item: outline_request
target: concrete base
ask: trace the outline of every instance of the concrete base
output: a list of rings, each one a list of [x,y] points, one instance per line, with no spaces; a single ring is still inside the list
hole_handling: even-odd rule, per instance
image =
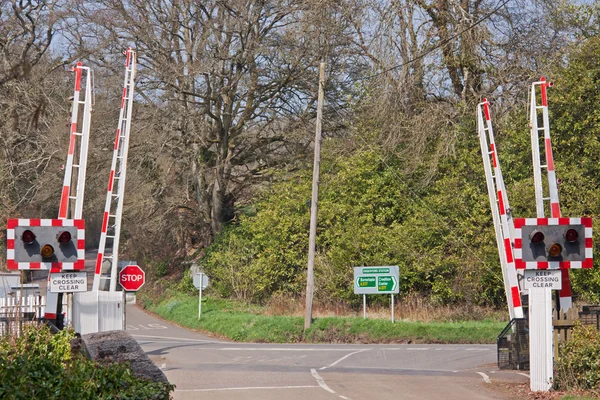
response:
[[[123,362],[130,362],[133,371],[136,376],[155,382],[160,382],[169,383],[163,372],[150,360],[136,341],[126,331],[108,331],[104,332],[86,334],[81,336],[81,352],[89,358],[98,361]]]

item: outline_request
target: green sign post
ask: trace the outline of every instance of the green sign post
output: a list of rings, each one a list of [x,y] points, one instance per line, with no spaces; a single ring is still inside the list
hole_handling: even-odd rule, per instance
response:
[[[366,294],[391,294],[392,322],[394,322],[394,294],[399,293],[399,266],[382,266],[380,267],[354,267],[354,293],[363,295],[364,318],[366,318]]]
[[[398,266],[391,266],[387,267],[354,267],[354,294],[394,294],[399,293],[399,270]]]

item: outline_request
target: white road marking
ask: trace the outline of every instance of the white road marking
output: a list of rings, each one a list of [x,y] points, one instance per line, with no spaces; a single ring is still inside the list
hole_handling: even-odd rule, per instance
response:
[[[152,335],[144,335],[132,334],[131,336],[133,337],[148,338],[163,339],[175,341],[186,341],[202,343],[221,343],[223,342],[207,340],[194,339],[182,338],[172,337],[168,337]]]
[[[330,351],[347,352],[349,349],[339,348],[297,348],[275,347],[225,347],[216,349],[214,350],[229,351],[304,351],[311,352],[316,351],[320,352],[325,351]],[[431,350],[444,351],[455,351],[459,350],[470,351],[490,351],[493,349],[481,348],[468,348],[464,349],[458,348],[417,348],[413,347],[401,348],[396,348],[393,347],[389,348],[361,348],[357,349],[357,352],[372,350],[383,351],[427,351]],[[134,336],[145,337],[141,335],[131,335]],[[158,337],[156,336],[147,336],[150,337]],[[212,343],[220,343],[218,342],[209,342]],[[191,338],[186,340],[192,340]]]
[[[491,381],[489,377],[489,376],[482,372],[477,372],[477,374],[481,375],[485,383],[491,383]]]
[[[415,368],[389,367],[365,366],[359,366],[347,365],[337,368],[356,370],[378,370],[401,371],[416,371],[433,372],[450,373],[448,372],[457,373],[462,371],[460,370],[451,370],[437,369]]]
[[[319,375],[315,369],[311,369],[311,373],[316,380],[319,386],[325,390],[333,394],[338,394],[330,388],[328,386],[324,381],[322,377]]]
[[[242,347],[227,347],[225,348],[219,348],[214,350],[229,351],[297,351],[320,351],[318,352],[327,351],[334,351],[347,352],[349,349],[335,348],[280,348],[276,347],[272,348],[262,348],[260,347],[256,348],[246,347],[248,348]],[[366,351],[371,349],[362,349],[359,351]]]
[[[366,351],[370,350],[372,349],[362,349],[348,354],[344,356],[327,366],[319,368],[321,369],[319,370],[325,370],[323,369],[329,368],[335,365],[353,355],[356,354]]]
[[[321,386],[309,385],[304,386],[275,386],[253,387],[236,387],[224,388],[202,389],[175,389],[175,392],[202,392],[223,391],[249,390],[262,390],[285,389],[297,389],[314,388],[318,388]]]
[[[526,374],[527,373],[517,372],[517,374],[519,374],[528,378],[530,378],[530,375]]]
[[[126,325],[126,330],[130,331],[145,330],[166,329],[168,329],[168,327],[163,325],[152,323],[151,324],[143,325],[142,324],[138,325]]]
[[[335,394],[339,397],[344,400],[351,400],[351,399],[345,396],[337,394],[335,391],[328,387],[328,386],[323,379],[318,373],[315,369],[311,369],[311,373],[316,380],[320,387],[329,392],[333,394]]]
[[[438,347],[433,348],[413,347],[400,347],[402,348],[394,347],[384,348],[380,350],[391,351],[430,351],[428,350],[435,351],[491,351],[496,349],[486,348],[468,348],[446,347],[442,348]]]

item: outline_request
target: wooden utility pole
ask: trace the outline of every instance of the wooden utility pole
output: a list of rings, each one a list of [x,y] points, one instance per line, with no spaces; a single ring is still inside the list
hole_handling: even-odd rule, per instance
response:
[[[316,128],[314,151],[314,164],[313,169],[312,192],[310,223],[308,262],[306,292],[305,317],[304,330],[308,329],[312,321],[312,306],[314,290],[314,263],[316,243],[317,216],[318,206],[319,177],[320,169],[320,153],[322,125],[322,111],[324,99],[325,69],[325,63],[321,61],[319,69],[319,83]]]

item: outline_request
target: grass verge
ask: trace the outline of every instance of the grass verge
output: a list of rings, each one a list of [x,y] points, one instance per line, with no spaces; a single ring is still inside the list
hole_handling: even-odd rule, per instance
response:
[[[262,307],[250,306],[238,302],[208,297],[202,300],[202,318],[198,320],[198,298],[193,296],[179,295],[156,304],[149,305],[148,309],[156,314],[181,326],[200,330],[236,341],[253,342],[284,343],[306,342],[317,343],[449,343],[458,344],[495,343],[497,336],[507,323],[493,320],[449,322],[396,321],[393,325],[389,319],[364,319],[360,317],[337,317],[315,318],[310,329],[304,332],[304,318],[296,316],[265,316]]]

